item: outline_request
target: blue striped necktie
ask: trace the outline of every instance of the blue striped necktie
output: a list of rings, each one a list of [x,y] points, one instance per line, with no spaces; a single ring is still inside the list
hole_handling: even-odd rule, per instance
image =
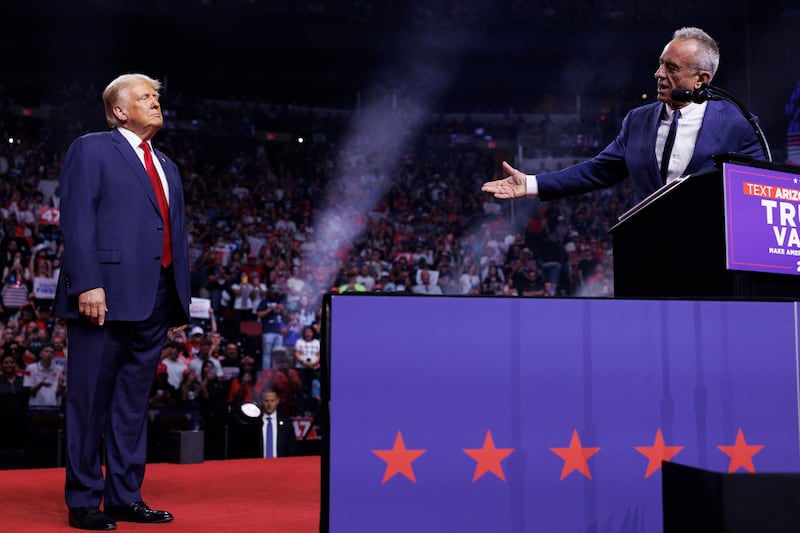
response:
[[[265,452],[265,456],[268,458],[274,457],[273,450],[273,434],[272,417],[268,415],[267,420]]]

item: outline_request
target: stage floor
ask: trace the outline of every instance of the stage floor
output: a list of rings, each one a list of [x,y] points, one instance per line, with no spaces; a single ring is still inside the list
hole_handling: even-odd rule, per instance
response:
[[[276,532],[309,533],[319,531],[320,503],[320,458],[314,456],[261,460],[257,459],[214,461],[186,465],[162,463],[148,465],[143,491],[143,500],[153,507],[170,511],[176,518],[171,524],[145,525],[120,522],[117,531],[154,533],[172,531],[200,533],[207,532],[233,531],[237,533]],[[68,526],[63,493],[64,468],[0,471],[0,497],[2,501],[2,530],[9,532],[56,532],[78,531]]]

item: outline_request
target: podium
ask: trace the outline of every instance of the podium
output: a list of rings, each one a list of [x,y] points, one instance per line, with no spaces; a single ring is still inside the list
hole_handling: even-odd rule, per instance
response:
[[[788,473],[717,473],[664,461],[662,465],[662,492],[664,533],[681,533],[689,531],[701,531],[705,533],[794,533],[800,526],[800,474]]]
[[[725,176],[727,162],[721,164],[722,168],[694,175],[672,182],[651,195],[621,217],[619,222],[610,229],[613,241],[615,290],[616,297],[673,298],[693,298],[800,299],[800,260],[797,269],[787,264],[783,273],[758,271],[762,266],[756,262],[738,264],[731,268],[728,252],[731,245],[731,202],[726,203]],[[798,169],[760,162],[736,163],[735,170],[747,169],[772,175],[797,177]],[[773,231],[764,221],[758,237],[741,239],[742,247],[752,246],[754,238],[763,249],[770,249]],[[765,210],[758,203],[760,198],[752,196],[750,210]],[[740,190],[734,187],[727,194],[743,196]],[[783,256],[782,260],[791,262],[800,259]],[[783,252],[794,253],[793,249],[783,246]],[[775,222],[781,213],[775,211]],[[793,180],[787,178],[790,187]]]

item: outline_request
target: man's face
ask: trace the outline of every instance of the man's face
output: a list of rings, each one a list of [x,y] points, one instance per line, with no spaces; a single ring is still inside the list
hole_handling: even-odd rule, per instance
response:
[[[230,343],[225,346],[224,354],[225,358],[229,360],[234,360],[238,359],[238,345]]]
[[[163,118],[159,101],[159,93],[146,82],[142,82],[125,88],[121,89],[119,103],[114,106],[115,115],[124,124],[126,128],[136,133],[144,140],[151,139],[163,124]]]
[[[54,351],[52,347],[46,346],[40,350],[39,357],[40,357],[40,361],[46,365],[48,365],[52,362]]]
[[[699,48],[698,42],[693,39],[683,39],[681,40],[674,40],[667,44],[659,59],[659,67],[654,75],[657,82],[657,99],[676,108],[684,107],[688,102],[673,102],[671,98],[671,91],[677,89],[683,89],[694,90],[710,80],[710,72],[703,70],[697,70],[697,60]]]
[[[2,362],[2,373],[8,375],[16,373],[16,365],[15,361],[13,357],[3,357]]]
[[[210,340],[206,340],[202,341],[199,347],[199,356],[202,358],[207,358],[210,354],[211,348],[211,344]]]
[[[265,413],[270,415],[275,412],[278,406],[279,402],[279,398],[275,392],[265,392],[262,397],[262,408]]]
[[[279,352],[273,351],[271,356],[273,368],[280,370],[288,368],[287,362],[286,361],[285,352],[281,351]]]

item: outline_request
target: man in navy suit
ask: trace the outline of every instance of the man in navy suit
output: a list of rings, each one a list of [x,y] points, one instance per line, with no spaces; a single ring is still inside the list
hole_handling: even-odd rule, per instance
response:
[[[141,499],[140,488],[144,477],[146,457],[146,413],[149,392],[169,327],[183,327],[188,321],[190,294],[188,251],[182,186],[177,166],[149,142],[163,124],[159,96],[160,82],[142,74],[126,74],[112,81],[103,92],[106,119],[112,131],[85,135],[75,140],[67,152],[61,173],[61,224],[64,240],[64,253],[55,302],[55,313],[67,321],[70,355],[67,368],[69,390],[66,401],[67,460],[65,493],[70,525],[82,529],[115,530],[117,521],[155,523],[172,521],[171,513],[150,509]],[[105,449],[105,478],[101,466],[101,444]],[[103,499],[104,513],[98,508]]]
[[[257,420],[240,418],[230,426],[230,458],[272,458],[294,456],[296,449],[296,436],[291,418],[278,414],[278,407],[281,401],[278,394],[274,389],[266,388],[260,393],[261,407],[261,415]]]
[[[757,138],[750,125],[733,105],[722,101],[708,101],[701,104],[672,101],[671,92],[676,89],[695,90],[712,79],[719,65],[719,50],[716,42],[705,32],[697,28],[683,28],[676,31],[659,58],[659,67],[655,73],[657,85],[657,102],[629,111],[615,140],[596,156],[591,159],[557,171],[527,176],[504,161],[503,168],[509,175],[503,179],[484,183],[482,191],[493,193],[496,198],[516,198],[533,195],[548,200],[611,186],[630,176],[633,181],[634,202],[638,203],[663,185],[679,176],[696,173],[714,168],[711,155],[733,152],[743,153],[758,159],[764,158]],[[668,141],[670,129],[676,111],[680,111],[673,136],[674,144]],[[672,146],[662,173],[661,168],[665,145]]]
[[[259,457],[271,458],[276,457],[285,457],[294,455],[296,444],[296,438],[294,428],[290,418],[278,414],[277,409],[280,402],[277,392],[268,388],[261,393],[262,406],[261,434],[263,438],[259,439],[261,444]],[[268,426],[272,426],[273,431],[268,431]]]

